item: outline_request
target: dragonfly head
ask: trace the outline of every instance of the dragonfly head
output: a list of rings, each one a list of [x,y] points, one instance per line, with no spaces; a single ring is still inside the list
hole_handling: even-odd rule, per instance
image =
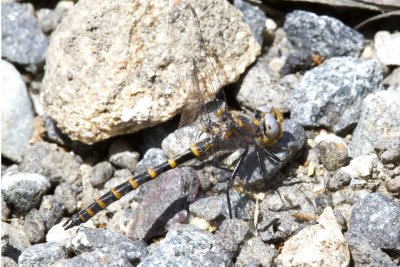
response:
[[[258,127],[260,140],[263,145],[268,145],[275,144],[282,136],[282,132],[283,114],[278,110],[274,108],[270,109],[260,108],[255,111],[255,118],[258,123]]]

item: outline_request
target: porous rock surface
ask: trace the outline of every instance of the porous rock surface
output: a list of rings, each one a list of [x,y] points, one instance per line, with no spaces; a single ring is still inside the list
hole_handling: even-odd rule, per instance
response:
[[[131,133],[169,119],[177,114],[190,96],[188,93],[200,80],[210,84],[205,75],[211,73],[210,67],[205,70],[205,55],[198,40],[196,21],[190,10],[183,5],[173,6],[166,1],[94,1],[84,0],[78,2],[61,23],[53,34],[47,54],[42,100],[46,113],[56,120],[59,128],[73,139],[89,144],[122,134]],[[207,49],[219,79],[211,88],[214,92],[219,86],[236,81],[247,66],[253,62],[260,49],[249,28],[243,21],[240,12],[223,0],[197,1],[189,1],[196,12]],[[193,73],[197,73],[195,80]]]

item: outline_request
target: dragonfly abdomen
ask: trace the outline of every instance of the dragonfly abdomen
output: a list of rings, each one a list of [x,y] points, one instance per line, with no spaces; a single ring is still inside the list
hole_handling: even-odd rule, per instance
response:
[[[102,210],[106,209],[109,205],[123,197],[123,196],[136,189],[143,184],[158,177],[161,174],[178,166],[179,165],[192,159],[203,156],[211,144],[211,140],[209,138],[195,144],[191,145],[189,149],[176,157],[169,160],[153,168],[148,168],[146,172],[133,177],[121,184],[115,187],[92,203],[85,209],[76,214],[73,215],[71,219],[67,221],[64,225],[65,230],[81,224],[87,221]]]

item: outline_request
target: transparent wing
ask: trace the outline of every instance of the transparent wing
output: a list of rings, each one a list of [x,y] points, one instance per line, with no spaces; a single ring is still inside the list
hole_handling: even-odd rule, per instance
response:
[[[174,55],[178,57],[185,57],[188,62],[189,69],[186,70],[185,76],[191,80],[191,85],[188,89],[186,105],[183,108],[180,126],[192,124],[198,119],[203,125],[207,125],[212,119],[210,116],[215,110],[220,109],[226,110],[225,100],[225,96],[221,88],[222,87],[214,67],[206,46],[201,29],[199,18],[194,8],[189,4],[183,1],[174,1],[172,4],[169,20],[170,45],[176,45],[173,43],[177,40],[185,47],[180,52],[183,54]]]

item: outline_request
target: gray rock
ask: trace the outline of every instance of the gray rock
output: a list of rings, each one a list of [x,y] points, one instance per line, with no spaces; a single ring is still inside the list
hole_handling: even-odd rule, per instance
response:
[[[279,211],[275,211],[267,209],[268,204],[267,201],[262,201],[260,208],[263,220],[258,227],[260,233],[260,238],[264,241],[268,243],[279,243],[287,239],[297,233],[302,229],[308,225],[308,224],[295,218],[293,211],[283,209]],[[304,212],[305,215],[310,215],[314,217],[316,214],[309,212]],[[302,212],[301,210],[298,212]]]
[[[109,151],[109,161],[114,165],[120,168],[124,169],[128,169],[132,172],[134,172],[136,168],[136,167],[140,154],[136,152],[132,152],[132,148],[130,144],[126,142],[120,140],[116,140],[111,143],[111,145]]]
[[[272,266],[274,258],[275,258],[278,252],[273,248],[263,243],[263,241],[258,237],[254,237],[246,242],[244,246],[242,247],[239,255],[236,262],[235,266]]]
[[[378,247],[384,249],[391,249],[400,250],[400,228],[397,222],[400,222],[400,203],[381,193],[373,193],[370,194],[353,207],[349,222],[348,240],[351,240],[355,236],[362,235]]]
[[[41,266],[52,266],[57,261],[61,259],[67,258],[67,254],[63,246],[63,245],[53,242],[50,243],[36,244],[23,251],[18,260],[19,265],[20,267]]]
[[[266,63],[259,59],[256,64],[249,69],[244,78],[236,95],[236,97],[240,105],[253,110],[262,107],[273,107],[278,109],[282,112],[289,112],[289,97],[293,90],[287,85],[274,78],[270,72]]]
[[[400,66],[400,55],[398,47],[400,46],[400,33],[395,33],[391,34],[390,32],[386,31],[380,31],[375,34],[374,41],[375,56],[384,64],[387,65],[393,65]]]
[[[82,254],[85,252],[94,252],[99,249],[103,248],[114,249],[121,252],[131,263],[143,261],[142,260],[146,257],[148,253],[146,245],[143,241],[136,240],[132,240],[126,237],[116,233],[114,233],[105,229],[96,229],[83,227],[79,227],[76,236],[72,238],[71,244],[72,244],[71,250],[77,254]]]
[[[250,229],[249,224],[243,221],[236,219],[228,219],[223,221],[215,235],[215,238],[221,248],[232,256],[236,255],[239,246],[245,239],[249,237],[250,233]]]
[[[327,185],[327,188],[331,191],[336,191],[350,184],[352,178],[350,174],[341,170],[336,171],[333,176],[329,181]]]
[[[142,160],[141,160],[137,163],[136,168],[135,175],[138,175],[142,173],[146,172],[147,168],[156,166],[162,163],[167,161],[168,159],[162,150],[158,148],[150,148],[144,155]],[[147,194],[147,193],[149,189],[149,185],[148,184],[144,184],[136,190],[134,191],[135,199],[140,201],[142,197]]]
[[[237,218],[237,219],[249,221],[253,219],[254,209],[255,205],[253,200],[248,196],[240,193],[231,188],[229,191],[230,201],[232,212],[232,218]],[[226,218],[230,218],[229,208],[227,198],[225,192],[218,197],[222,200],[222,213]]]
[[[366,267],[373,266],[377,266],[394,267],[398,265],[393,262],[390,257],[379,248],[373,241],[366,237],[361,234],[352,234],[351,238],[347,238],[352,257],[353,263],[354,261],[354,266]]]
[[[31,137],[33,130],[32,126],[34,115],[31,102],[24,82],[15,67],[6,61],[1,60],[1,66],[0,83],[2,84],[1,111],[1,139],[2,147],[1,151],[2,155],[11,160],[17,162],[21,162],[23,153],[27,150],[29,141]],[[2,15],[2,24],[4,19]],[[7,4],[2,3],[2,6]],[[2,11],[3,14],[4,9]]]
[[[268,151],[276,156],[280,159],[279,163],[274,162],[271,158],[262,151],[260,151],[261,157],[263,160],[262,164],[264,165],[264,178],[260,173],[258,160],[256,151],[250,151],[243,161],[243,167],[239,169],[238,173],[240,181],[244,183],[246,187],[255,187],[259,185],[265,184],[265,181],[268,181],[274,178],[277,172],[282,168],[293,158],[306,142],[306,134],[301,125],[292,120],[285,120],[283,124],[283,137],[279,140],[277,144],[266,148]]]
[[[1,200],[1,219],[2,221],[6,221],[9,217],[11,213],[10,209],[8,208],[6,203],[3,199],[2,197]]]
[[[354,30],[346,26],[337,19],[325,16],[318,16],[314,13],[297,10],[286,16],[284,27],[286,33],[289,40],[296,49],[303,49],[317,53],[325,57],[344,56],[358,56],[363,48],[364,39],[362,35]]]
[[[242,0],[235,0],[234,2],[234,6],[240,10],[243,15],[245,21],[250,27],[250,29],[252,33],[256,39],[259,44],[262,45],[263,43],[264,36],[263,36],[266,26],[265,27],[266,16],[264,12],[259,8],[256,6]]]
[[[135,175],[140,174],[146,172],[147,168],[156,166],[168,160],[164,153],[161,149],[157,148],[151,148],[144,154],[143,159],[139,162],[138,163],[136,168]]]
[[[189,210],[196,216],[203,218],[208,221],[214,220],[220,216],[222,212],[223,199],[219,196],[211,196],[207,197],[201,198],[197,200],[189,206]]]
[[[135,214],[132,210],[128,208],[124,208],[124,209],[116,211],[112,218],[110,220],[107,226],[107,229],[114,232],[119,233],[123,235],[127,235],[129,222],[134,218]]]
[[[51,195],[47,195],[43,197],[39,210],[41,217],[42,217],[46,227],[48,230],[61,221],[64,211],[64,206],[62,200],[55,196]]]
[[[342,144],[343,143],[327,142],[324,141],[319,143],[317,147],[319,151],[320,155],[320,161],[328,171],[333,171],[346,164],[348,160],[348,148],[347,146]]]
[[[381,89],[382,74],[379,63],[375,60],[365,60],[349,57],[340,57],[327,60],[325,63],[307,72],[304,76],[298,87],[294,91],[290,102],[292,110],[292,118],[304,126],[313,127],[326,127],[336,132],[342,132],[348,130],[356,124],[360,116],[362,101],[364,97],[373,92]]]
[[[4,249],[5,251],[3,256],[9,257],[12,258],[16,263],[18,260],[19,255],[20,257],[21,252],[31,246],[29,241],[27,237],[25,236],[23,232],[20,231],[15,227],[9,224],[2,222],[1,223],[1,229],[2,235],[4,235],[8,236],[8,241],[5,248]]]
[[[92,168],[91,173],[89,179],[91,183],[94,187],[98,187],[102,185],[109,180],[110,180],[113,175],[114,171],[114,170],[110,162],[105,161],[97,164]]]
[[[26,213],[33,208],[38,207],[44,195],[50,188],[50,184],[49,180],[45,177],[41,175],[32,173],[8,173],[2,177],[1,184],[1,188],[2,196],[5,202],[11,207],[14,212],[19,212]]]
[[[398,90],[400,90],[400,67],[399,67],[395,69],[383,80],[383,84],[388,87],[391,88]]]
[[[48,38],[42,33],[38,24],[33,15],[33,8],[31,4],[9,3],[2,3],[1,19],[2,33],[2,56],[12,62],[15,62],[21,64],[36,64],[43,63],[44,59],[44,53],[48,45]]]
[[[325,208],[329,206],[329,207],[333,208],[333,201],[331,196],[327,194],[322,193],[317,196],[316,195],[315,201],[316,207],[318,211],[318,213],[322,213]]]
[[[52,32],[60,22],[63,16],[74,6],[74,2],[72,1],[59,1],[54,9],[43,8],[36,11],[36,15],[38,22],[39,25],[42,31],[43,32],[47,34],[48,33]]]
[[[62,183],[56,187],[54,192],[55,196],[63,202],[64,207],[68,214],[72,214],[78,211],[77,206],[77,204],[79,199],[79,195],[82,191],[82,187],[74,184],[64,183]]]
[[[352,157],[363,155],[373,152],[378,151],[392,150],[393,149],[400,150],[400,110],[398,107],[400,96],[400,91],[389,90],[391,91],[385,91],[377,92],[367,97],[363,102],[361,116],[356,128],[354,131],[351,146],[351,153]]]
[[[62,182],[72,183],[78,178],[80,165],[76,157],[71,154],[66,152],[57,146],[57,145],[44,142],[39,142],[32,145],[25,154],[22,163],[18,166],[21,171],[37,173],[41,174],[49,178],[52,183],[55,184]]]
[[[346,242],[346,240],[341,231],[341,226],[337,223],[331,207],[327,207],[318,219],[319,224],[314,225],[304,229],[288,240],[284,244],[281,254],[276,258],[275,262],[276,266],[311,266],[315,267],[320,266],[349,266],[350,262],[350,251]],[[309,252],[313,252],[311,256]]]
[[[135,212],[135,217],[129,225],[129,229],[128,236],[131,238],[149,240],[164,233],[169,222],[177,213],[187,207],[188,203],[188,199],[192,199],[196,196],[199,185],[195,172],[190,168],[178,168],[162,174],[153,182],[148,184],[148,190],[144,196],[143,199]]]
[[[8,257],[3,257],[1,258],[2,262],[2,266],[5,267],[18,267],[18,265],[12,258]]]
[[[32,244],[36,244],[44,240],[46,233],[46,228],[45,224],[41,215],[37,209],[33,209],[25,216],[24,225],[25,231],[27,234],[30,243]]]
[[[196,38],[196,21],[190,11],[182,5],[171,7],[168,2],[160,1],[153,5],[141,0],[133,10],[131,4],[123,1],[114,1],[101,5],[96,5],[91,1],[81,1],[76,4],[53,33],[51,43],[46,53],[46,69],[43,84],[43,102],[46,113],[56,120],[61,130],[73,139],[89,144],[122,134],[131,133],[167,120],[176,115],[187,102],[195,99],[186,91],[194,86],[194,74],[203,81],[205,73],[210,71],[210,67],[205,70],[205,56]],[[214,0],[210,2],[188,1],[196,10],[202,33],[208,50],[217,55],[218,61],[214,66],[222,85],[236,81],[247,66],[253,62],[260,51],[260,47],[252,35],[248,25],[244,23],[240,12],[232,6],[224,4],[223,0]]]
[[[392,163],[396,164],[400,162],[400,149],[390,149],[390,148],[386,150],[380,155],[381,162],[385,164]]]
[[[126,256],[124,251],[120,251],[117,247],[106,247],[104,248],[100,248],[90,252],[85,252],[71,259],[63,259],[56,262],[53,266],[62,267],[90,266],[102,266],[123,267],[127,267],[136,266],[138,262],[130,262]]]
[[[400,192],[400,176],[398,176],[393,179],[387,180],[385,184],[388,191],[391,192],[396,193]]]
[[[9,246],[9,233],[7,231],[3,230],[1,232],[1,256],[5,255],[6,252]]]
[[[376,169],[377,166],[379,161],[377,156],[374,154],[370,154],[368,155],[358,156],[350,161],[349,165],[345,166],[339,170],[347,173],[351,176],[353,180],[352,183],[354,182],[354,179],[363,179],[367,180],[371,178],[372,178],[372,174],[374,169]]]
[[[199,127],[194,126],[188,126],[180,128],[167,136],[162,142],[161,146],[166,155],[170,157],[174,157],[184,152],[188,149],[190,145],[199,141],[206,135],[204,134],[200,135]]]
[[[280,72],[285,63],[286,58],[295,50],[289,41],[285,32],[283,28],[279,28],[275,31],[272,46],[268,50],[265,56],[261,56],[259,60],[264,59],[268,65],[271,71],[276,77],[281,77]]]
[[[153,250],[151,254],[137,266],[141,267],[146,266],[231,266],[232,263],[229,257],[226,253],[222,252],[211,233],[201,230],[191,225],[178,225],[168,233],[165,238],[161,241],[159,246]]]

